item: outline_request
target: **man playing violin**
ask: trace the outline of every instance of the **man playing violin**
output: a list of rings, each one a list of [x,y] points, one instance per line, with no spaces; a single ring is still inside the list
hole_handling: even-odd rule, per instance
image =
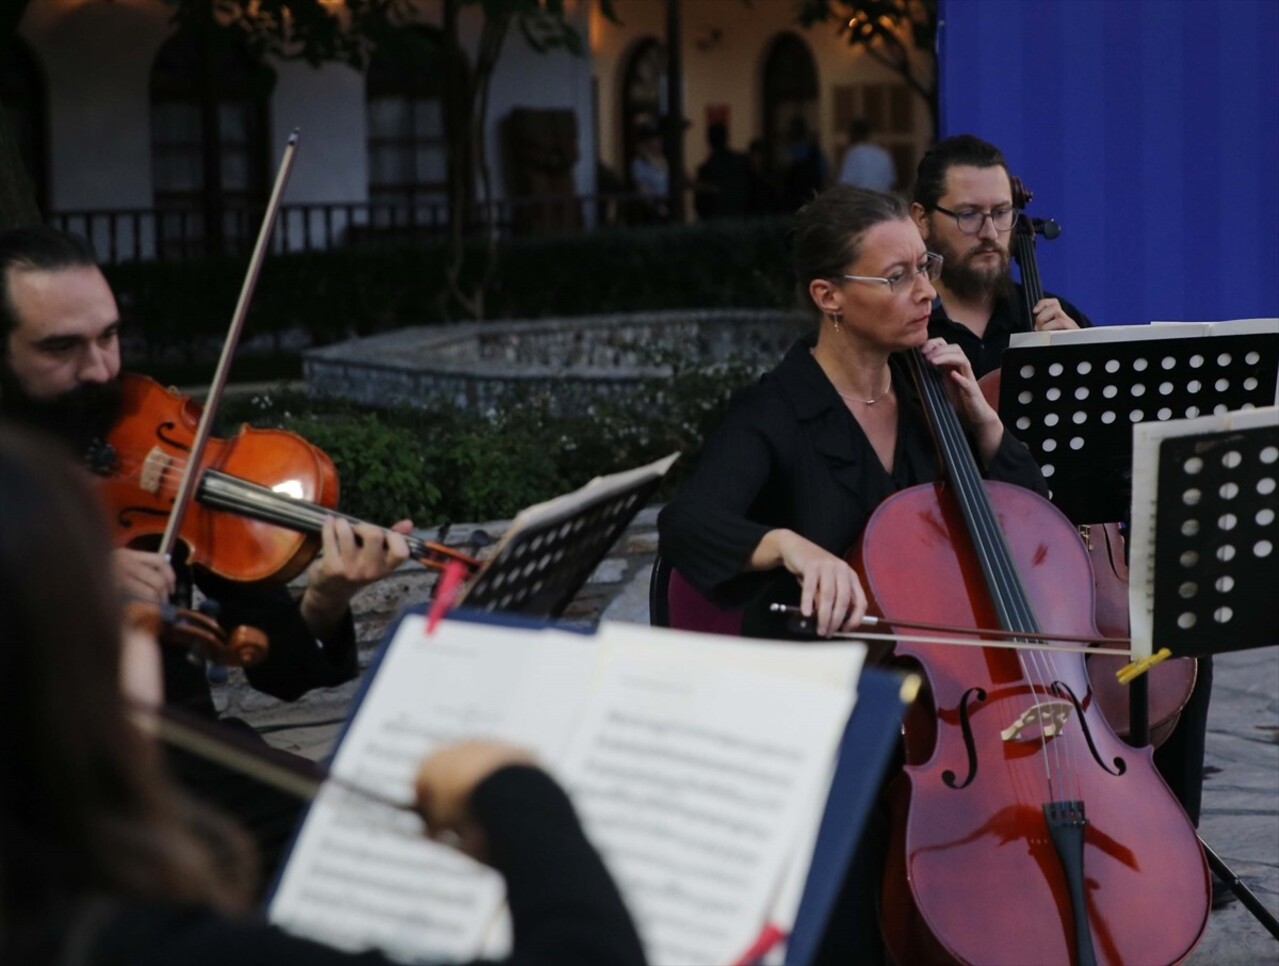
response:
[[[101,444],[120,415],[120,318],[115,298],[87,243],[50,227],[0,231],[0,415],[51,434],[80,455]],[[331,517],[322,531],[322,554],[311,566],[305,591],[296,604],[282,586],[237,584],[197,568],[175,567],[158,553],[122,547],[112,553],[112,577],[123,595],[144,600],[168,600],[182,584],[192,583],[220,606],[219,618],[226,628],[249,624],[269,637],[269,657],[245,673],[254,688],[289,701],[314,688],[336,686],[356,676],[358,665],[350,601],[359,588],[393,571],[408,558],[408,547],[402,535],[411,529],[410,521],[400,521],[390,531]],[[169,702],[212,718],[215,712],[204,669],[172,651],[165,657],[165,684]],[[297,804],[283,796],[268,802],[265,791],[240,794],[232,809],[250,825],[257,824],[255,812],[273,813],[262,818],[272,829],[259,835],[267,851],[282,844],[291,830]],[[233,785],[203,768],[191,779],[205,792],[220,793]]]
[[[998,368],[1012,332],[1078,328],[1092,325],[1085,315],[1070,302],[1048,295],[1034,306],[1032,318],[1027,317],[1020,288],[1011,275],[1010,237],[1018,215],[1006,161],[997,147],[971,135],[959,135],[944,140],[924,155],[918,167],[911,214],[929,250],[944,257],[942,272],[935,286],[938,294],[929,323],[929,334],[958,344],[968,356],[978,377]]]

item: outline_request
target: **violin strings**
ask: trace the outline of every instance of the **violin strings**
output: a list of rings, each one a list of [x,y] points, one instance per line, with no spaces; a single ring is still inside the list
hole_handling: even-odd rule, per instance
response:
[[[270,518],[266,522],[299,530],[304,533],[319,534],[328,516],[341,517],[354,525],[364,522],[359,519],[310,501],[296,499],[276,493],[261,485],[210,469],[207,473],[216,474],[219,481],[239,492],[222,494],[223,504],[219,508],[240,511],[266,511]],[[475,561],[464,553],[444,545],[423,540],[410,534],[405,536],[412,556],[428,566],[435,565],[434,556],[455,559],[474,567]],[[166,464],[153,495],[159,498],[174,498],[179,493],[181,472],[189,462],[181,457],[172,457]],[[145,465],[145,459],[118,457],[117,465],[122,471],[115,474],[118,478],[133,482],[141,476],[140,468]],[[392,532],[388,528],[378,527],[383,534]]]

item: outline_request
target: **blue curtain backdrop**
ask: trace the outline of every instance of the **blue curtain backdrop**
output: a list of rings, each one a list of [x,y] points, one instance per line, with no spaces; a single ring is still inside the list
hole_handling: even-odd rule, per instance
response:
[[[1037,246],[1044,288],[1070,298],[1098,324],[1129,324],[1160,320],[1206,321],[1279,315],[1279,3],[1274,0],[939,0],[940,134],[974,133],[1002,147],[1012,169],[1035,194],[1029,213],[1054,218],[1064,227],[1060,239]]]

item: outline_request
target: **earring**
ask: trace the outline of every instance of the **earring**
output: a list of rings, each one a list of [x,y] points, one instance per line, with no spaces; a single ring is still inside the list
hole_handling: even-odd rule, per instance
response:
[[[835,332],[840,331],[840,324],[842,320],[842,313],[838,311],[831,313],[831,318]]]

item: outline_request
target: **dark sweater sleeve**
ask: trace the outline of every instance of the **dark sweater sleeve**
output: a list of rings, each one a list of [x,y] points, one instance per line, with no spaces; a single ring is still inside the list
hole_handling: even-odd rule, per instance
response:
[[[702,593],[716,597],[726,584],[741,573],[761,539],[774,527],[750,518],[749,513],[768,483],[773,460],[771,442],[761,427],[769,424],[763,416],[758,387],[737,397],[723,424],[711,435],[691,476],[672,501],[660,512],[658,520],[660,554]]]
[[[298,605],[283,586],[245,584],[228,581],[205,571],[198,571],[197,584],[205,595],[218,601],[221,607],[219,622],[229,630],[241,624],[256,627],[269,637],[269,655],[261,664],[245,670],[249,683],[256,689],[284,700],[294,700],[313,688],[337,686],[354,677],[359,671],[353,621],[348,611],[340,627],[329,639],[318,641],[303,619]]]
[[[567,795],[544,771],[526,765],[500,769],[480,784],[472,795],[471,810],[487,833],[490,863],[504,875],[513,925],[513,953],[508,962],[522,966],[626,966],[645,962],[639,937],[618,891],[600,857],[585,836]]]
[[[984,474],[987,479],[1015,484],[1031,490],[1046,498],[1049,494],[1049,489],[1045,478],[1026,445],[1005,428],[1001,443]]]

